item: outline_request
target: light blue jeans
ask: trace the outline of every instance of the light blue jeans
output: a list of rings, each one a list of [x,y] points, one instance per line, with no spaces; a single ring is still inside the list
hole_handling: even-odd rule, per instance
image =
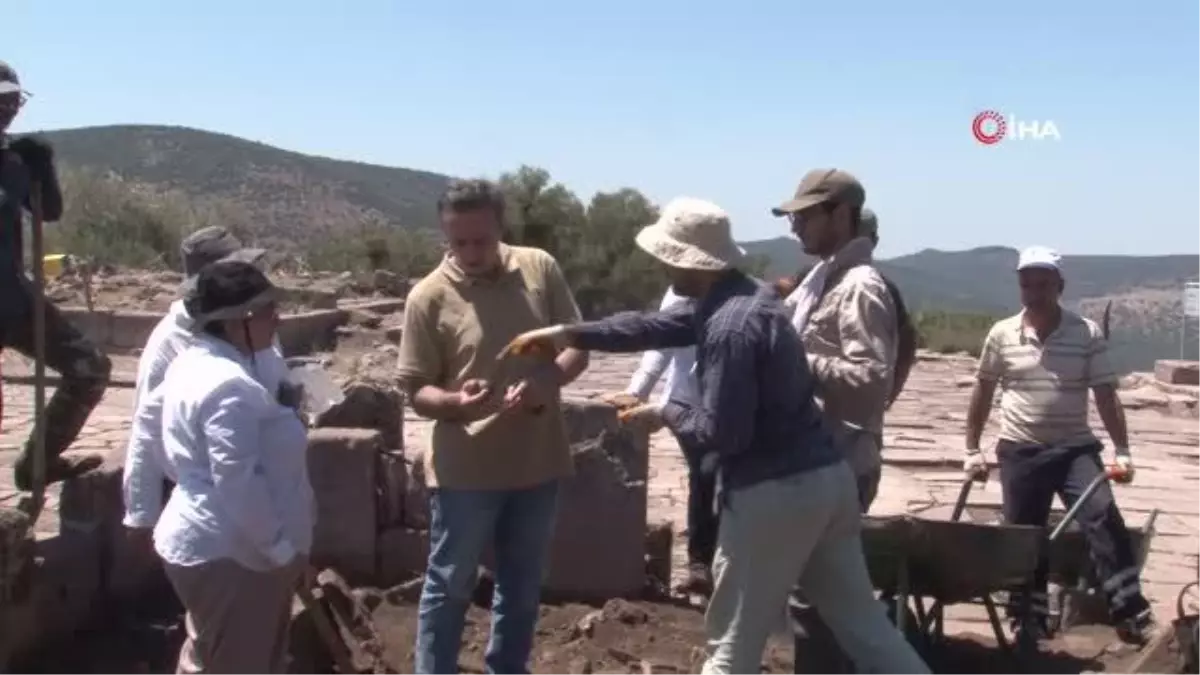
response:
[[[439,488],[430,491],[430,535],[431,551],[420,602],[415,657],[416,673],[456,673],[466,613],[476,584],[478,564],[489,542],[494,545],[496,583],[492,606],[492,630],[485,658],[488,673],[527,673],[539,607],[541,584],[554,524],[559,481],[553,481],[530,488],[515,490],[471,490]]]

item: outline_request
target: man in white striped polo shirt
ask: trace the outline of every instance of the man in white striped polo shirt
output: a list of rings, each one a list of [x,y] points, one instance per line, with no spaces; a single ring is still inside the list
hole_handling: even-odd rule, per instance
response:
[[[968,475],[986,479],[987,463],[979,448],[982,431],[989,415],[997,383],[1002,388],[1001,425],[996,451],[1002,485],[1005,517],[1009,523],[1046,526],[1055,493],[1070,507],[1089,483],[1102,472],[1101,445],[1088,424],[1088,389],[1094,393],[1097,409],[1115,449],[1115,461],[1132,479],[1133,463],[1129,448],[1126,423],[1116,390],[1118,378],[1108,358],[1106,338],[1095,323],[1061,307],[1059,300],[1065,286],[1059,254],[1043,246],[1023,250],[1017,266],[1023,312],[996,323],[988,333],[980,356],[976,383],[968,410],[964,469]],[[1076,520],[1087,536],[1095,568],[1122,640],[1143,643],[1154,625],[1149,606],[1140,590],[1139,572],[1130,537],[1109,486],[1105,482],[1081,509]],[[1047,565],[1044,557],[1031,585],[1013,592],[1009,614],[1016,617],[1027,592],[1029,614],[1013,623],[1034,638],[1046,635],[1047,599]]]

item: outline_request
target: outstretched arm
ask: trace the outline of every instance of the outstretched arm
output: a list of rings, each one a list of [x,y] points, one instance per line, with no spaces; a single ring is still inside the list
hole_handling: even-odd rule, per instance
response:
[[[658,349],[694,346],[697,340],[693,306],[688,305],[665,311],[655,312],[623,312],[601,320],[581,323],[569,326],[566,332],[567,343],[572,347],[592,351],[617,352],[635,352]]]

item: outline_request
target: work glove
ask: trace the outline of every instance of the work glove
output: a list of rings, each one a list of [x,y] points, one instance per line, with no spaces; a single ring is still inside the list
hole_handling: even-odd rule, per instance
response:
[[[964,450],[963,471],[967,479],[986,482],[988,475],[988,465],[986,459],[981,451],[977,448],[969,449]]]
[[[567,326],[560,324],[523,333],[514,338],[501,352],[496,359],[501,360],[509,356],[517,356],[524,355],[554,358],[560,349],[567,346]]]
[[[53,148],[44,138],[34,135],[26,135],[11,141],[8,148],[18,155],[29,170],[33,179],[44,183],[52,177],[53,167]]]
[[[632,408],[642,403],[641,399],[635,395],[627,392],[615,392],[611,393],[606,393],[599,395],[600,400],[619,409]]]
[[[617,414],[618,421],[624,425],[640,427],[651,433],[655,432],[663,427],[662,406],[658,404],[645,404],[619,410]]]
[[[1128,482],[1132,480],[1134,475],[1135,469],[1133,460],[1130,451],[1128,447],[1117,447],[1115,450],[1115,464],[1121,471],[1123,475],[1119,482]]]

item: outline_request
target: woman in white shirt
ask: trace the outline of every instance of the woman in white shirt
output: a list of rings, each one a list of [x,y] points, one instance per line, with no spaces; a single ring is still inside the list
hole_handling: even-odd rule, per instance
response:
[[[161,385],[149,395],[161,399],[162,443],[168,471],[178,482],[154,529],[154,548],[164,561],[166,573],[187,611],[187,638],[179,658],[178,673],[223,672],[284,673],[292,595],[307,566],[315,515],[313,496],[306,469],[306,428],[294,410],[284,405],[255,378],[254,354],[270,346],[278,324],[277,290],[256,266],[240,261],[222,261],[204,268],[185,301],[187,314],[195,320],[195,342],[172,362]]]

